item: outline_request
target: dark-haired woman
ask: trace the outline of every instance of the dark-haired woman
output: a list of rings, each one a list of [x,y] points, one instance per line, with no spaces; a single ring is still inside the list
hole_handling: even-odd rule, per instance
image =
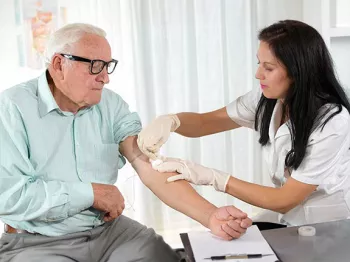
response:
[[[168,159],[154,168],[163,172],[177,171],[180,175],[169,178],[169,181],[185,179],[195,184],[213,185],[215,189],[229,194],[255,206],[277,212],[278,222],[290,226],[350,218],[350,105],[345,93],[336,77],[330,55],[320,34],[312,27],[300,21],[286,20],[271,25],[263,29],[259,34],[260,45],[257,54],[259,66],[255,76],[260,82],[260,88],[243,95],[225,107],[215,111],[203,114],[189,113],[162,116],[156,119],[140,133],[138,143],[141,150],[153,159],[157,158],[159,149],[173,131],[188,137],[198,137],[242,127],[252,128],[260,133],[260,142],[269,170],[270,175],[275,187],[269,187],[246,182],[238,179],[232,175],[187,161],[176,159]]]

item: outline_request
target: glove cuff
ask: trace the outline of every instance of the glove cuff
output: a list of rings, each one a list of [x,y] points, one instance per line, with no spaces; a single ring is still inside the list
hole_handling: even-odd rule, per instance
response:
[[[213,187],[218,191],[225,192],[228,181],[231,175],[228,174],[214,169],[213,172],[214,172],[214,176]]]
[[[171,133],[172,132],[174,132],[180,125],[181,124],[179,119],[177,115],[175,114],[170,114],[166,116],[172,119]]]

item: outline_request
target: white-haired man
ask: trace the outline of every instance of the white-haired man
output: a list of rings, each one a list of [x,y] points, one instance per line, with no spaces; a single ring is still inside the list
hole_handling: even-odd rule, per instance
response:
[[[1,140],[0,153],[0,216],[5,225],[5,232],[0,241],[0,261],[136,261],[169,262],[178,260],[177,256],[167,244],[154,231],[122,215],[124,207],[124,199],[115,184],[119,170],[125,163],[125,158],[131,163],[145,185],[151,189],[163,202],[198,221],[220,237],[228,239],[239,237],[252,222],[245,214],[232,206],[217,208],[198,195],[187,182],[166,183],[166,178],[175,174],[162,174],[152,169],[147,157],[141,153],[136,142],[137,135],[142,128],[138,115],[129,111],[128,106],[116,93],[102,87],[109,82],[109,74],[113,72],[118,62],[111,57],[111,49],[103,30],[87,24],[70,24],[55,32],[49,41],[46,54],[48,59],[46,72],[39,77],[4,91],[0,97],[0,136]]]

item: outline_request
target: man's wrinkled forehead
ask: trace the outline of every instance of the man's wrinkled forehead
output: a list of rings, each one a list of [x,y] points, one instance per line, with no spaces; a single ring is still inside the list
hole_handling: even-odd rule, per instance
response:
[[[99,36],[90,34],[86,34],[78,41],[74,47],[74,54],[77,55],[85,57],[91,59],[100,59],[106,61],[112,60],[111,59],[111,49],[109,44],[106,38]]]

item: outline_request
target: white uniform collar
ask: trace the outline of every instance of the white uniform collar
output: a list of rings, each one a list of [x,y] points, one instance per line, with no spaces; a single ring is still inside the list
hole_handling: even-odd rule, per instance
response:
[[[269,129],[269,134],[270,142],[273,143],[275,139],[285,135],[290,135],[290,133],[289,129],[287,125],[289,121],[280,126],[282,116],[282,112],[283,108],[282,103],[279,99],[277,101],[272,114]]]

